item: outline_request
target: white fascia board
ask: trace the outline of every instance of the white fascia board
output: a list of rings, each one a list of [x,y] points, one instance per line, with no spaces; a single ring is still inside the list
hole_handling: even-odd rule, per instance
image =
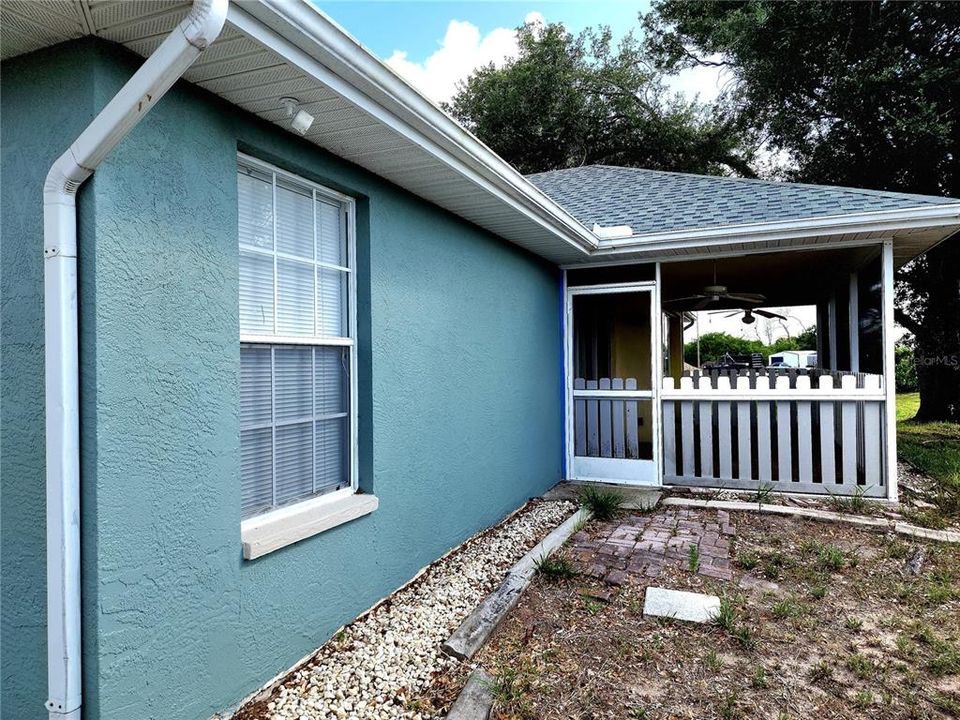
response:
[[[414,89],[320,11],[305,0],[294,2],[278,0],[233,0],[228,13],[228,22],[319,82],[329,87],[368,114],[403,136],[479,187],[569,245],[586,254],[598,249],[598,241],[593,233],[439,108]]]
[[[960,203],[905,209],[782,221],[674,231],[641,235],[619,240],[601,241],[597,250],[590,256],[610,258],[620,254],[639,252],[651,253],[681,249],[711,248],[724,241],[743,243],[756,243],[804,238],[822,235],[838,235],[854,233],[888,233],[907,229],[957,225],[960,221]]]

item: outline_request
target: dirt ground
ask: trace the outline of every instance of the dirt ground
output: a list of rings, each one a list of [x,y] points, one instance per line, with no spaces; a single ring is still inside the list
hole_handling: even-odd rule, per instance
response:
[[[619,587],[588,576],[573,546],[562,550],[552,573],[539,575],[475,661],[495,675],[495,719],[534,718],[565,720],[707,718],[733,719],[932,718],[960,717],[960,547],[919,541],[845,525],[746,513],[731,513],[734,535],[730,543],[730,581],[696,572],[697,557],[669,558],[658,577],[633,576]],[[642,616],[644,592],[647,585],[717,594],[724,600],[721,623],[699,625]],[[462,681],[462,673],[438,679],[426,704],[436,707],[450,700]],[[592,522],[582,529],[592,538],[608,537],[615,523]]]

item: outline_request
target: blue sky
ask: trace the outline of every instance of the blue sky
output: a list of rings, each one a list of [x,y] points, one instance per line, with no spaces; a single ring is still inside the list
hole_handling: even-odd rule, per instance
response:
[[[599,25],[610,26],[616,38],[640,29],[638,15],[650,10],[650,0],[549,0],[545,1],[531,0],[452,2],[441,0],[410,2],[402,0],[311,0],[376,55],[435,102],[448,101],[454,93],[458,82],[464,80],[475,68],[492,62],[499,66],[516,51],[515,28],[528,19],[562,23],[572,32]],[[674,90],[705,101],[713,100],[723,80],[717,68],[696,68],[667,80]]]
[[[437,49],[451,20],[467,21],[476,26],[484,36],[497,28],[513,28],[521,24],[529,12],[540,12],[548,22],[560,21],[573,31],[600,24],[608,25],[619,34],[637,26],[638,13],[649,9],[649,1],[639,2],[608,0],[585,2],[577,0],[545,2],[530,1],[450,2],[439,0],[428,2],[406,2],[402,0],[383,0],[376,2],[341,0],[313,0],[316,4],[355,37],[380,57],[387,58],[396,50],[405,51],[410,59],[421,62]]]
[[[381,0],[377,2],[362,0],[311,0],[395,71],[437,103],[448,101],[454,93],[458,82],[466,78],[473,69],[491,62],[500,65],[516,51],[515,28],[529,18],[547,22],[561,22],[572,32],[599,25],[609,25],[617,38],[632,30],[640,32],[638,15],[649,10],[650,0],[638,1],[594,0],[590,2],[575,0],[539,2],[535,0],[471,2]],[[666,80],[673,90],[707,102],[715,97],[724,79],[719,69],[698,67]],[[720,330],[751,337],[757,326],[745,326],[737,320],[702,314],[700,331]],[[799,319],[792,321],[798,331],[811,322],[808,309],[794,309]]]

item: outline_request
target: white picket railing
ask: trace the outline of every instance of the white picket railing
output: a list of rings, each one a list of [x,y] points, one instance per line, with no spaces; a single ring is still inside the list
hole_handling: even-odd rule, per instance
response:
[[[772,386],[768,375],[682,377],[678,389],[672,378],[665,378],[661,394],[663,418],[664,482],[670,484],[742,489],[772,486],[775,491],[847,495],[859,492],[869,496],[885,495],[883,466],[885,430],[883,424],[885,396],[880,375],[842,374],[838,388],[833,376],[802,374],[776,375]]]
[[[643,405],[650,406],[653,395],[651,390],[639,390],[636,378],[602,378],[598,381],[575,378],[573,387],[574,411],[574,450],[576,456],[631,459],[639,459],[645,455],[640,429],[644,417]]]

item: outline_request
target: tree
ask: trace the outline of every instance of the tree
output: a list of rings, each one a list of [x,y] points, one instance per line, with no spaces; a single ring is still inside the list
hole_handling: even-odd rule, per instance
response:
[[[725,354],[742,355],[758,352],[765,354],[767,349],[759,340],[752,340],[738,337],[722,332],[704,333],[700,338],[700,363],[720,361]],[[697,356],[697,341],[685,343],[684,350],[684,360],[690,364],[696,364]]]
[[[574,37],[560,24],[534,24],[518,28],[519,54],[500,68],[489,65],[474,72],[461,85],[447,109],[495,151],[525,174],[590,164],[609,164],[710,174],[734,172],[753,177],[746,135],[726,113],[684,100],[668,93],[658,75],[644,63],[640,44],[630,34],[614,48],[609,28],[589,29]]]
[[[897,342],[895,349],[895,380],[897,392],[915,392],[918,390],[914,353],[911,340]]]
[[[684,0],[659,0],[644,18],[645,46],[659,69],[670,72],[699,65],[724,64],[734,76],[725,98],[744,124],[754,129],[773,151],[786,151],[794,168],[785,173],[790,180],[960,197],[960,2],[779,2],[772,0],[742,0],[735,2],[688,2]],[[915,336],[921,402],[918,420],[960,420],[960,237],[942,243],[900,272],[897,320]]]

